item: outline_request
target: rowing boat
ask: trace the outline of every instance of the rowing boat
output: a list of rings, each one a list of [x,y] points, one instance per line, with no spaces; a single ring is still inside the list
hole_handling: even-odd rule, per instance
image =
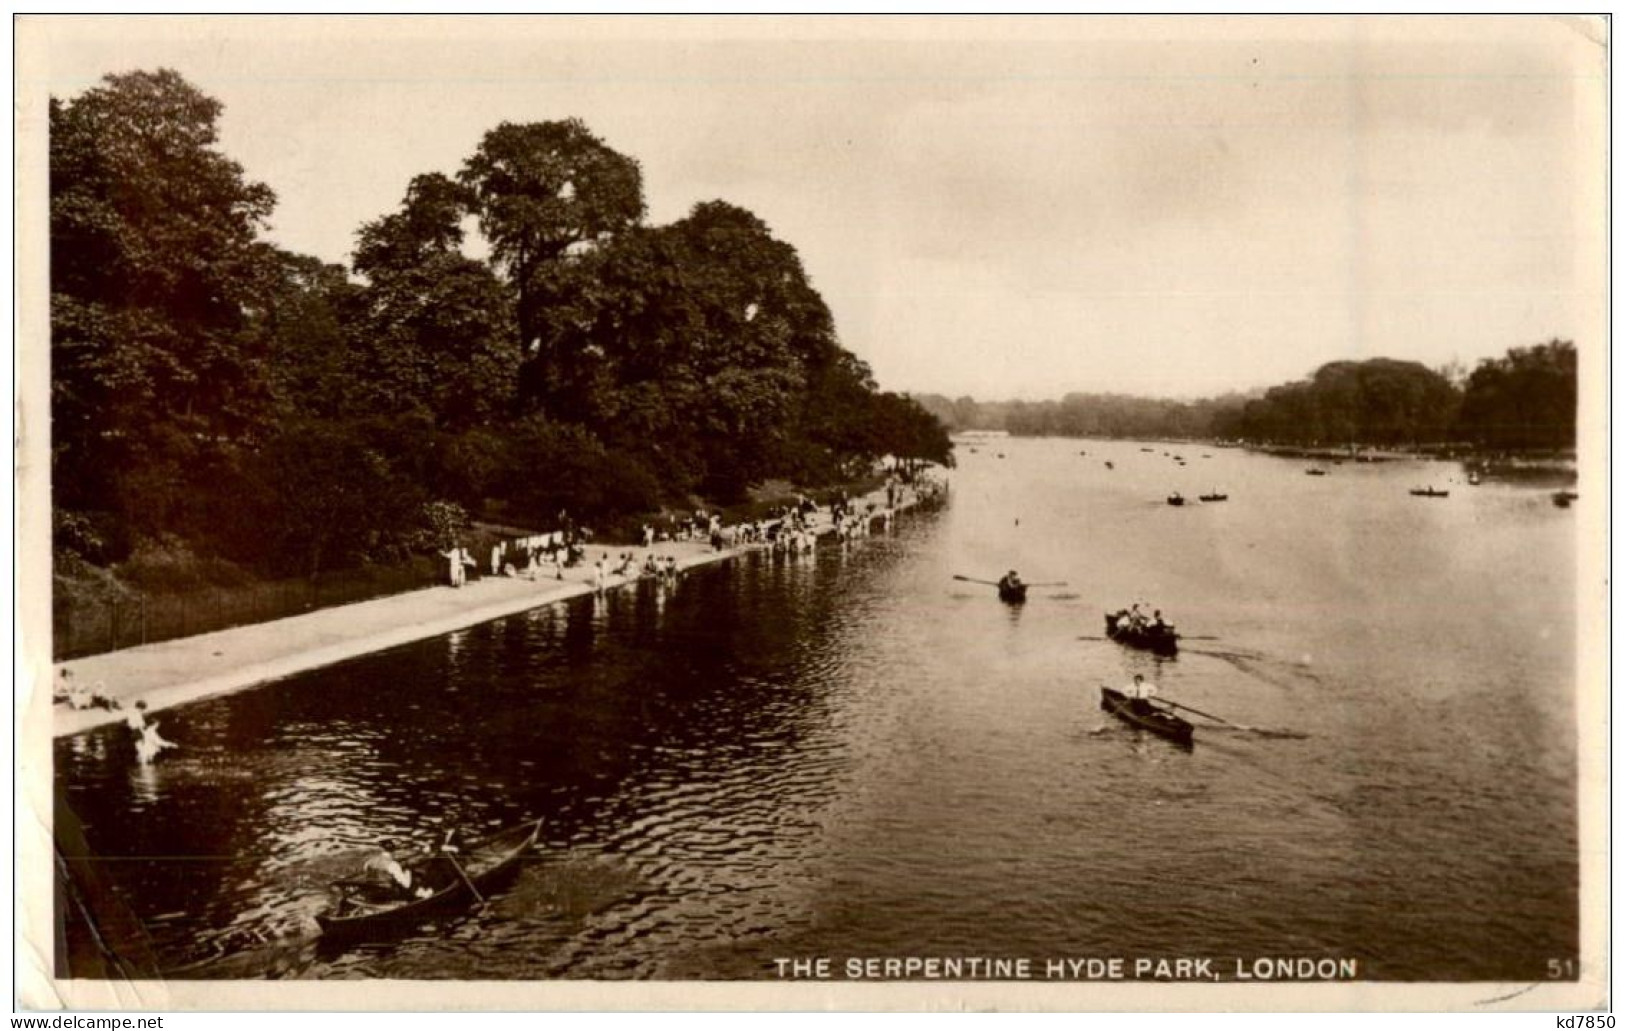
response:
[[[1177,492],[1168,496],[1167,500],[1167,504],[1171,506],[1183,506],[1185,502],[1184,498]]]
[[[1102,686],[1101,708],[1127,723],[1188,747],[1193,745],[1194,725],[1145,699],[1132,699],[1122,692]]]
[[[1008,604],[1024,604],[1027,598],[1028,584],[1011,584],[1002,582],[998,584],[999,599]]]
[[[1203,494],[1199,495],[1199,500],[1206,503],[1221,502],[1228,500],[1228,495],[1221,493],[1212,493],[1210,494]]]
[[[1178,635],[1173,627],[1165,625],[1159,628],[1151,626],[1136,628],[1125,623],[1120,625],[1119,614],[1106,614],[1105,619],[1106,634],[1108,638],[1124,645],[1150,651],[1156,654],[1171,657],[1177,653]]]
[[[1440,490],[1429,487],[1425,488],[1412,489],[1408,492],[1413,496],[1436,498],[1443,498],[1449,496],[1449,490]]]
[[[375,939],[404,933],[419,925],[427,916],[483,897],[485,889],[510,872],[537,841],[543,821],[538,821],[504,831],[459,854],[439,852],[403,865],[412,872],[412,883],[430,888],[432,893],[420,898],[403,898],[399,887],[366,881],[339,882],[340,897],[332,909],[315,917],[325,939]]]

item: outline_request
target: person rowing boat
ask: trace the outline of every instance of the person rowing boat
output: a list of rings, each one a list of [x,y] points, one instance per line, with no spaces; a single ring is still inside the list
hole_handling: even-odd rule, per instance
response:
[[[1012,569],[996,583],[1000,600],[1012,604],[1019,604],[1025,602],[1027,594],[1028,585],[1024,582],[1016,571]]]
[[[1141,703],[1135,707],[1153,709],[1158,708],[1151,700],[1156,693],[1156,686],[1146,681],[1143,674],[1135,673],[1132,683],[1125,687],[1123,694],[1133,702]]]
[[[424,885],[414,886],[414,876],[412,871],[403,866],[393,853],[394,843],[387,839],[380,842],[379,849],[363,863],[362,870],[365,879],[370,883],[391,887],[407,898],[424,898],[432,894],[434,890]]]

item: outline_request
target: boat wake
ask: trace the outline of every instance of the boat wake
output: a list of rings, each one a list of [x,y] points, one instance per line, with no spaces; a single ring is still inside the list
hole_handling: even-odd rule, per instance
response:
[[[1227,663],[1256,680],[1287,690],[1320,684],[1322,679],[1303,663],[1277,661],[1257,652],[1229,649],[1185,648],[1184,654],[1214,658]]]
[[[1267,739],[1302,740],[1312,737],[1307,732],[1277,728],[1246,726],[1227,726],[1220,724],[1198,723],[1198,729],[1202,734],[1223,733],[1238,737],[1247,737]]]

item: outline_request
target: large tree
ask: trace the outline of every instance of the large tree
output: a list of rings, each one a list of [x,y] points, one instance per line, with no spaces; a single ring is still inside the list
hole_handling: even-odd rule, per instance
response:
[[[354,269],[368,280],[353,318],[354,389],[360,412],[423,416],[440,429],[458,431],[493,422],[511,408],[520,358],[506,291],[489,269],[461,253],[464,191],[446,176],[432,174],[415,177],[399,210],[365,225],[359,230]]]
[[[57,505],[72,509],[115,510],[145,529],[174,525],[186,481],[229,459],[235,448],[254,433],[270,397],[261,360],[264,336],[250,331],[250,316],[261,306],[266,252],[255,239],[272,209],[275,196],[215,148],[221,105],[167,70],[110,76],[75,100],[50,102],[50,168],[53,474]]]
[[[544,400],[561,375],[571,355],[563,349],[560,325],[547,315],[567,291],[568,277],[561,277],[560,268],[570,254],[602,244],[639,223],[644,214],[641,173],[636,161],[611,149],[576,119],[525,124],[505,123],[488,132],[459,175],[495,260],[515,293],[518,335],[527,362],[523,382],[529,400]]]
[[[1468,378],[1459,421],[1461,432],[1480,445],[1498,448],[1562,449],[1575,447],[1578,398],[1578,362],[1574,342],[1555,339],[1534,347],[1511,349],[1504,358],[1483,360]]]

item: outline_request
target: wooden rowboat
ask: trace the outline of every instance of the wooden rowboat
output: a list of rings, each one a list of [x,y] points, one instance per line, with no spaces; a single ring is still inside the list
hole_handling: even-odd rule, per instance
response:
[[[1443,498],[1449,496],[1449,490],[1438,490],[1431,487],[1419,489],[1411,489],[1409,493],[1413,496],[1436,498]]]
[[[1167,497],[1167,504],[1171,506],[1183,506],[1185,501],[1181,494],[1176,492]]]
[[[1223,493],[1213,493],[1211,494],[1200,494],[1198,499],[1205,503],[1222,502],[1228,500],[1228,495]]]
[[[412,883],[430,888],[433,893],[421,898],[403,898],[399,887],[368,882],[341,882],[339,900],[331,910],[315,917],[325,940],[374,940],[407,933],[429,916],[476,900],[476,888],[480,896],[514,868],[536,842],[543,822],[539,821],[506,830],[460,853],[437,853],[403,865],[412,872]]]
[[[1174,628],[1166,625],[1159,629],[1150,627],[1136,629],[1126,624],[1120,626],[1118,613],[1105,615],[1106,637],[1126,646],[1138,648],[1169,657],[1176,655],[1178,646],[1178,635]]]
[[[1013,584],[999,583],[998,590],[1000,600],[1008,604],[1023,604],[1027,599],[1028,584]]]
[[[1188,747],[1193,745],[1194,725],[1145,699],[1131,699],[1122,692],[1102,686],[1101,708],[1127,723]]]

